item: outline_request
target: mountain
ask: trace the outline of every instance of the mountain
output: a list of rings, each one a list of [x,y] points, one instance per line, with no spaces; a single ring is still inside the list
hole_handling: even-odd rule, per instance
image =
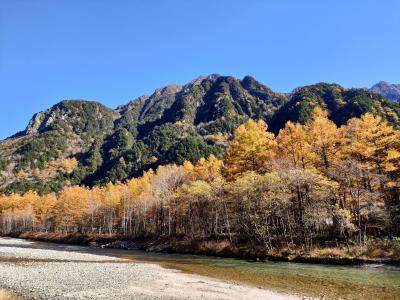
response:
[[[364,89],[347,89],[335,84],[319,83],[314,85],[302,87],[295,89],[291,95],[290,100],[280,107],[273,116],[269,124],[272,131],[276,133],[289,121],[304,123],[308,120],[314,108],[318,106],[327,110],[329,118],[339,126],[344,124],[351,118],[360,116],[368,112],[375,114],[381,115],[394,125],[400,125],[400,104],[391,102],[381,95],[369,91]]]
[[[372,86],[373,87],[369,90],[372,92],[380,94],[389,99],[393,101],[395,101],[400,102],[400,84],[390,84],[384,81],[382,81],[378,83]]]
[[[57,191],[65,184],[83,184],[91,186],[95,184],[103,184],[109,181],[122,181],[130,177],[139,175],[145,170],[169,163],[181,163],[185,160],[196,161],[200,158],[212,154],[221,157],[229,140],[237,127],[249,118],[266,120],[270,131],[277,133],[288,120],[305,123],[315,106],[320,106],[326,109],[331,119],[339,125],[344,124],[350,117],[357,117],[366,112],[371,112],[381,115],[395,125],[399,125],[400,104],[392,102],[380,95],[363,89],[346,89],[336,84],[321,83],[295,89],[291,94],[277,93],[248,75],[241,80],[232,77],[213,74],[205,77],[200,77],[184,85],[170,85],[155,91],[152,95],[140,97],[115,109],[110,109],[97,102],[78,100],[69,100],[60,102],[48,110],[35,114],[24,131],[0,142],[0,188],[2,192],[24,192],[32,189],[42,193]]]

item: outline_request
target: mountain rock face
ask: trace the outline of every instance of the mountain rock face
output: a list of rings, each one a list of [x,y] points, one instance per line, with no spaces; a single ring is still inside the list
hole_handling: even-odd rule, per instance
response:
[[[371,91],[372,92],[380,94],[389,99],[393,101],[395,101],[400,102],[400,84],[390,84],[384,81],[382,81],[372,86]]]
[[[152,95],[140,97],[113,110],[99,103],[79,100],[62,101],[48,110],[35,114],[24,131],[6,140],[0,142],[0,187],[2,192],[24,192],[31,189],[43,193],[60,190],[64,184],[101,184],[111,181],[122,181],[130,177],[139,175],[145,170],[169,163],[181,163],[185,160],[195,161],[211,154],[222,156],[229,140],[237,127],[249,118],[265,120],[269,125],[269,130],[276,133],[290,120],[296,122],[307,122],[314,108],[318,106],[325,108],[333,121],[339,125],[344,124],[349,119],[370,112],[381,115],[396,126],[400,124],[400,105],[390,101],[378,94],[362,89],[346,89],[338,85],[322,83],[299,88],[290,94],[277,93],[249,76],[239,80],[233,77],[214,75],[200,77],[184,85],[170,85],[155,91]],[[65,168],[71,164],[74,168]]]
[[[46,110],[38,113],[33,116],[23,134],[27,135],[38,134],[55,129],[58,126],[65,127],[66,130],[70,130],[77,134],[93,135],[95,133],[101,132],[104,134],[113,129],[113,122],[118,116],[117,112],[110,109],[99,103],[91,101],[65,100]]]

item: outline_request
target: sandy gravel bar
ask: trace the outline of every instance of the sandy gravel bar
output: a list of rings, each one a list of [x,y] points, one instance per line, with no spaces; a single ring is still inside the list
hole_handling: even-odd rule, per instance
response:
[[[253,300],[270,299],[282,300],[287,299],[299,299],[295,296],[282,294],[272,291],[234,284],[201,276],[186,274],[182,272],[163,268],[155,264],[143,263],[136,263],[132,261],[113,257],[85,253],[53,250],[35,249],[32,242],[16,239],[0,238],[0,288],[9,289],[29,299],[134,299],[138,300],[157,299],[249,299]]]

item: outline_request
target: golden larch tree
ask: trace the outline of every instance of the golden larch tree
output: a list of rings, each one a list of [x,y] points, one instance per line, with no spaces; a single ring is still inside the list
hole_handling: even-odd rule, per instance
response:
[[[385,120],[384,120],[379,116],[374,116],[370,113],[365,113],[360,119],[356,118],[351,119],[343,129],[346,141],[345,150],[346,154],[360,162],[368,165],[372,168],[374,168],[380,173],[386,172],[395,175],[399,173],[400,169],[400,135],[399,131],[395,129]]]
[[[326,170],[336,161],[340,158],[340,149],[342,141],[342,135],[336,124],[329,119],[326,111],[318,107],[314,111],[310,120],[305,125],[305,129],[307,136],[308,143],[310,144],[312,152],[315,156],[315,166],[321,170]]]
[[[65,187],[59,195],[58,200],[57,207],[56,205],[59,226],[66,229],[68,231],[72,230],[76,230],[82,225],[81,223],[83,216],[87,209],[88,199],[89,201],[90,192],[88,188],[79,186],[73,186],[69,187]]]
[[[295,166],[303,168],[309,168],[313,166],[313,163],[316,159],[316,157],[312,150],[311,146],[307,138],[306,133],[302,125],[298,123],[293,123],[290,121],[288,121],[283,129],[281,129],[277,137],[278,149],[279,156],[283,157],[287,159],[292,162]]]
[[[183,167],[187,170],[189,178],[192,180],[197,180],[212,181],[220,176],[221,176],[221,172],[223,161],[218,159],[218,158],[211,154],[207,159],[201,157],[198,162],[194,165],[187,161],[184,162]]]
[[[247,171],[254,171],[260,173],[265,172],[267,161],[274,157],[277,145],[273,134],[267,131],[267,124],[261,120],[257,122],[251,119],[250,119],[244,124],[239,126],[236,131],[234,139],[230,143],[224,163],[223,172],[224,176],[229,180],[233,180],[239,175]]]

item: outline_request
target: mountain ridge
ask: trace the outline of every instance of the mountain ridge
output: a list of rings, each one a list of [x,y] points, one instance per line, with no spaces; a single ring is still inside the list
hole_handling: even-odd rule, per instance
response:
[[[252,77],[247,75],[242,79],[212,74],[207,76],[201,76],[183,85],[172,84],[155,90],[151,95],[144,95],[114,109],[109,108],[96,101],[72,100],[64,100],[45,110],[34,115],[24,131],[6,140],[0,142],[0,187],[3,192],[22,192],[32,189],[42,193],[57,190],[67,183],[90,185],[119,181],[138,175],[145,170],[169,163],[181,163],[185,160],[195,162],[200,158],[212,154],[222,157],[228,141],[237,127],[249,118],[262,119],[269,124],[269,130],[276,134],[288,120],[303,123],[308,120],[313,109],[319,106],[327,110],[330,118],[338,125],[342,125],[350,118],[357,117],[366,112],[371,112],[382,116],[395,125],[399,125],[400,105],[390,101],[380,95],[364,89],[346,89],[337,84],[320,83],[297,88],[291,94],[275,92]],[[58,169],[53,166],[76,159],[78,165],[72,170]]]

